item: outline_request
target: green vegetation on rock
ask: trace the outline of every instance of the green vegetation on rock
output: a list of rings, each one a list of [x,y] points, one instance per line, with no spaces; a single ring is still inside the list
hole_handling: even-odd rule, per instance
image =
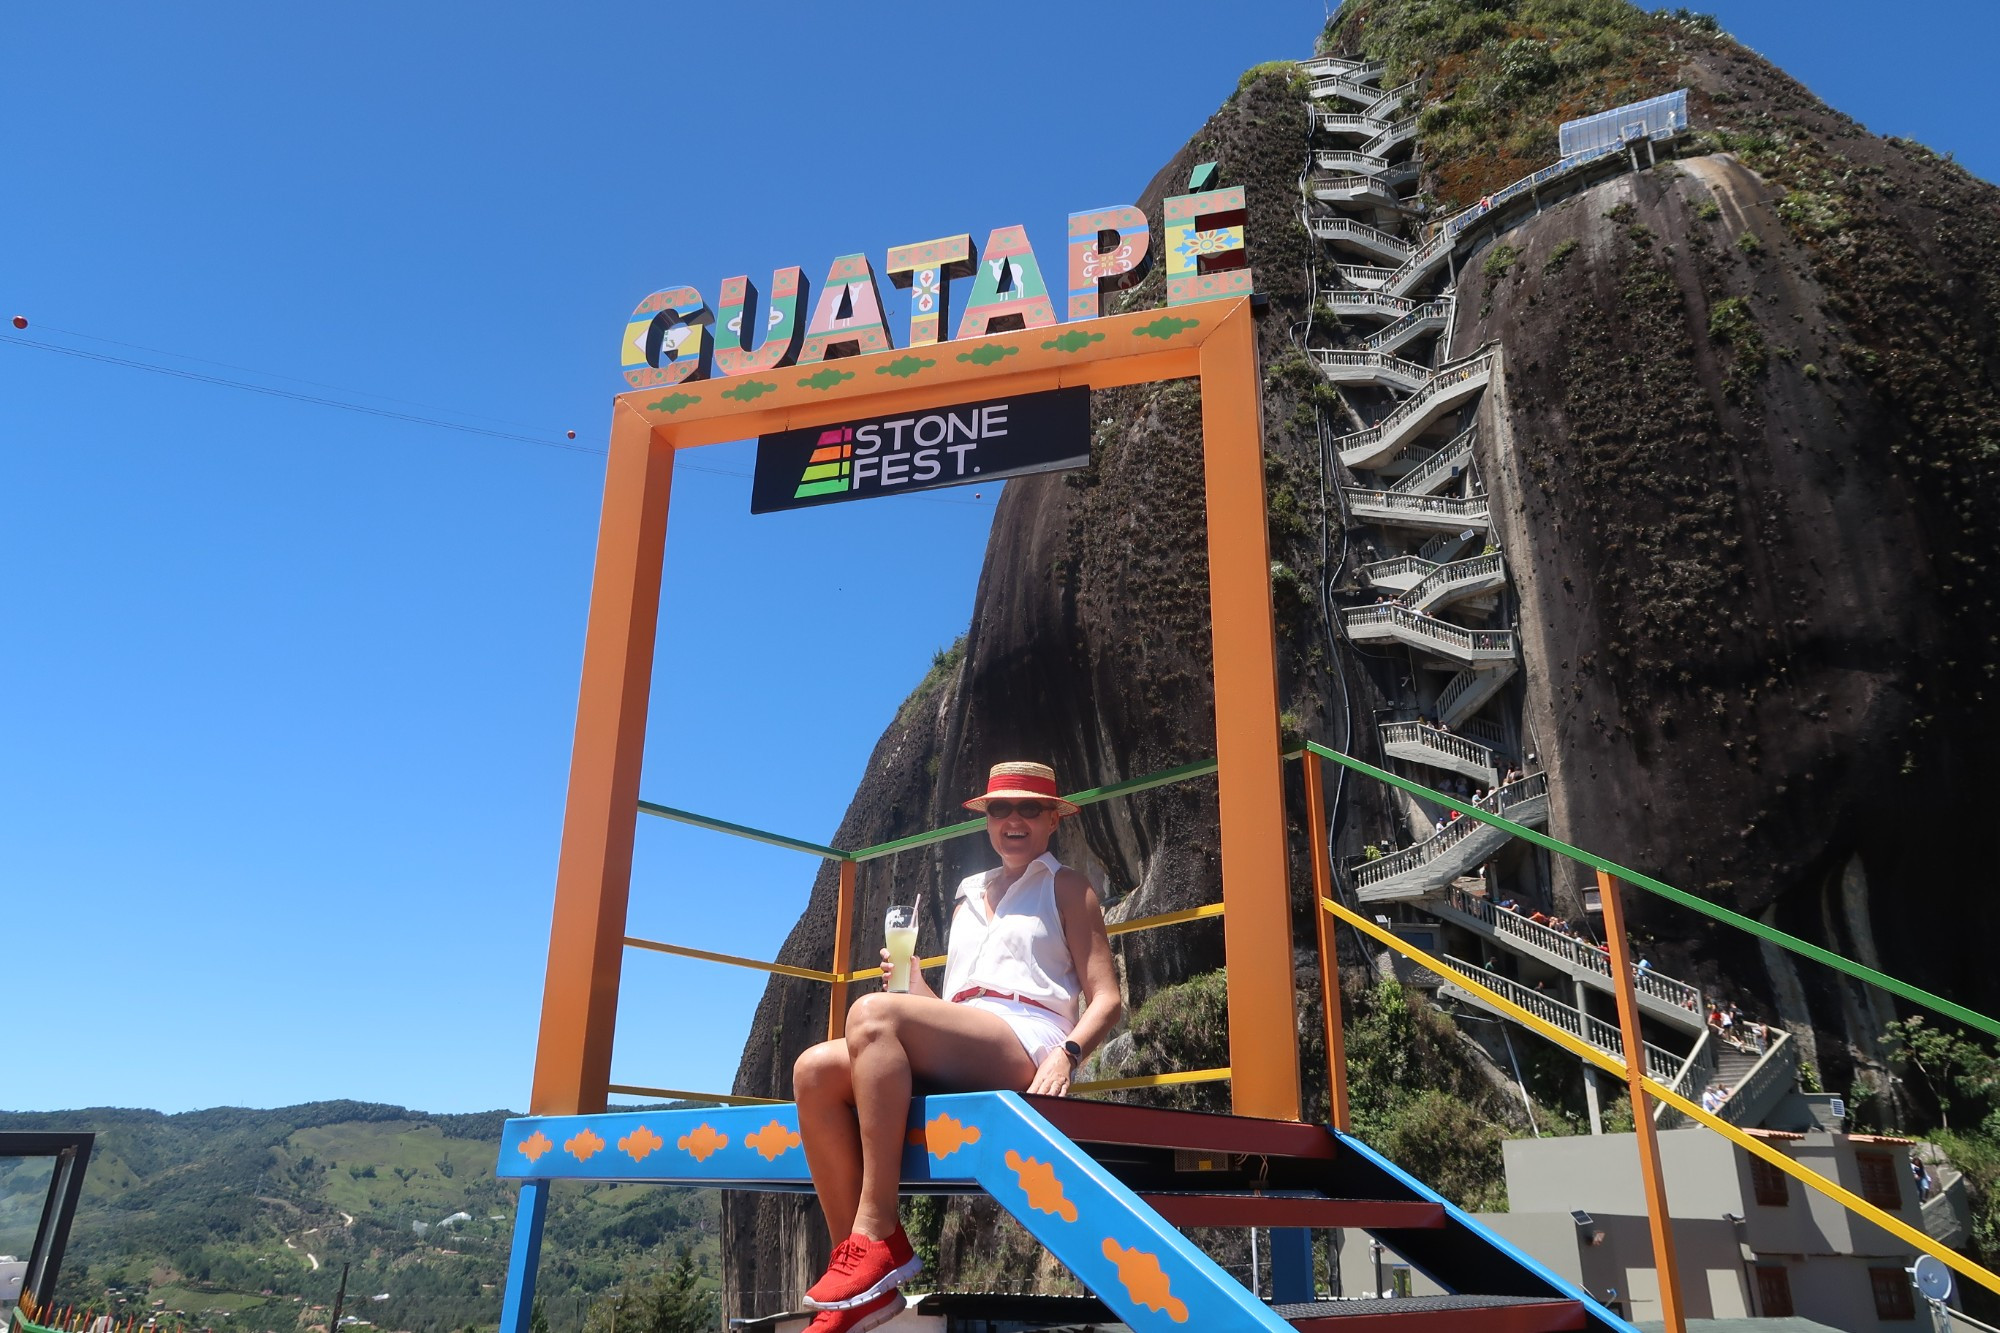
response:
[[[1713,19],[1685,11],[1648,13],[1623,0],[1348,0],[1337,10],[1321,38],[1321,50],[1385,61],[1384,87],[1420,77],[1428,81],[1419,125],[1420,150],[1440,201],[1459,208],[1557,158],[1559,121],[1672,90],[1677,64],[1670,57],[1677,43],[1692,35],[1710,36],[1718,31]]]

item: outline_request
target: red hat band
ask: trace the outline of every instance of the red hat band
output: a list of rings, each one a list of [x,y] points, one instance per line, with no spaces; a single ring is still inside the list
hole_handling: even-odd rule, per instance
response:
[[[987,795],[1006,793],[1032,792],[1052,799],[1059,796],[1054,779],[1031,774],[1016,774],[990,774]]]

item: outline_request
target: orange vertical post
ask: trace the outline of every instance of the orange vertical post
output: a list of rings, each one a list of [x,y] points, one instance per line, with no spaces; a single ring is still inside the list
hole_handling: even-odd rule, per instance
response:
[[[561,1115],[602,1111],[606,1106],[660,592],[674,452],[637,409],[622,401],[615,404],[583,662],[530,1114]]]
[[[1334,897],[1324,791],[1324,767],[1321,758],[1309,750],[1300,755],[1307,811],[1308,832],[1321,984],[1332,1127],[1346,1133],[1350,1127],[1341,994],[1334,917],[1319,904]]]
[[[837,978],[830,987],[827,1041],[835,1040],[843,1036],[849,984],[844,977],[852,968],[851,943],[853,930],[857,865],[854,861],[844,860],[839,863],[836,908],[836,920],[831,968]]]
[[[1656,1128],[1644,1090],[1645,1054],[1634,985],[1632,965],[1617,881],[1601,870],[1597,874],[1618,1011],[1644,1191],[1647,1204],[1660,1297],[1661,1315],[1667,1333],[1685,1333],[1685,1318],[1682,1308],[1676,1253]]]
[[[1260,377],[1251,304],[1245,298],[1232,304],[1203,343],[1199,355],[1218,779],[1233,1110],[1236,1114],[1295,1121],[1301,1118],[1296,1031],[1291,969],[1292,943],[1282,789],[1276,665],[1261,421]]]

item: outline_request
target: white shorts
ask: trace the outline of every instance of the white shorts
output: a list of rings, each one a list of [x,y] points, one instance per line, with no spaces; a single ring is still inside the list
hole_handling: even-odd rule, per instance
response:
[[[976,996],[958,1003],[996,1014],[1008,1023],[1037,1068],[1051,1052],[1060,1048],[1071,1030],[1057,1015],[1046,1009],[1020,1001],[993,996]]]

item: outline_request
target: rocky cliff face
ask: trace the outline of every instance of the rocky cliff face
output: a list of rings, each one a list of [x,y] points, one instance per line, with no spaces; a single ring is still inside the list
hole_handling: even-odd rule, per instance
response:
[[[1518,575],[1530,708],[1552,772],[1553,832],[1946,994],[1989,1002],[1995,991],[1980,933],[1936,928],[1981,913],[1969,842],[1982,764],[1996,738],[1992,577],[2000,551],[1993,457],[2000,449],[2000,192],[1918,146],[1873,138],[1754,56],[1718,40],[1694,43],[1680,72],[1714,152],[1616,179],[1546,210],[1464,265],[1462,348],[1497,338],[1509,352],[1504,389],[1490,404],[1486,474]],[[1882,1016],[1861,991],[1750,953],[1741,939],[1669,908],[1645,913],[1686,975],[1728,992],[1732,976],[1796,1028],[1818,1028],[1822,1073],[1845,1089],[1848,1065],[1869,1063]]]
[[[1391,79],[1427,75],[1434,104],[1422,121],[1430,190],[1439,206],[1466,202],[1554,157],[1553,120],[1686,85],[1704,138],[1689,156],[1569,196],[1461,263],[1456,350],[1499,340],[1506,372],[1483,401],[1479,462],[1515,576],[1526,661],[1525,710],[1551,775],[1552,832],[1983,1007],[2000,998],[1982,954],[1969,840],[1980,754],[1995,753],[1993,571],[2000,558],[1993,457],[2000,452],[2000,192],[1917,146],[1871,137],[1727,37],[1611,0],[1350,0],[1324,39],[1336,50],[1389,58]],[[1182,382],[1097,394],[1092,468],[1011,483],[1001,504],[962,654],[936,671],[881,740],[836,842],[860,846],[948,823],[997,757],[1046,756],[1070,786],[1113,782],[1212,753],[1197,392]],[[1374,676],[1329,629],[1326,589],[1344,584],[1345,541],[1324,515],[1317,415],[1337,402],[1301,350],[1315,246],[1298,223],[1297,181],[1308,143],[1305,99],[1286,69],[1252,76],[1144,193],[1149,216],[1202,160],[1249,189],[1251,263],[1270,302],[1259,326],[1285,725],[1373,758]],[[1219,895],[1213,785],[1203,781],[1093,808],[1061,833],[1057,851],[1101,882],[1116,917],[1172,910]],[[1648,912],[1661,959],[1817,1033],[1821,1066],[1839,1088],[1880,1024],[1864,996],[1710,934],[1685,913]],[[811,1201],[737,1194],[724,1213],[732,1313],[768,1313],[815,1278],[828,1248]],[[760,1006],[736,1091],[786,1097],[792,1059],[826,1029],[826,989],[777,978]],[[933,1223],[945,1282],[1051,1280],[1025,1237],[964,1206]],[[863,867],[858,921],[925,889],[927,939],[943,938],[946,887],[988,860],[970,839]],[[1220,930],[1204,924],[1129,938],[1119,949],[1133,999],[1221,964]],[[781,957],[824,966],[833,927],[834,878],[824,872]],[[1386,801],[1371,786],[1347,784],[1340,818],[1348,852],[1385,826]],[[1130,308],[1161,303],[1159,274],[1127,298]]]

